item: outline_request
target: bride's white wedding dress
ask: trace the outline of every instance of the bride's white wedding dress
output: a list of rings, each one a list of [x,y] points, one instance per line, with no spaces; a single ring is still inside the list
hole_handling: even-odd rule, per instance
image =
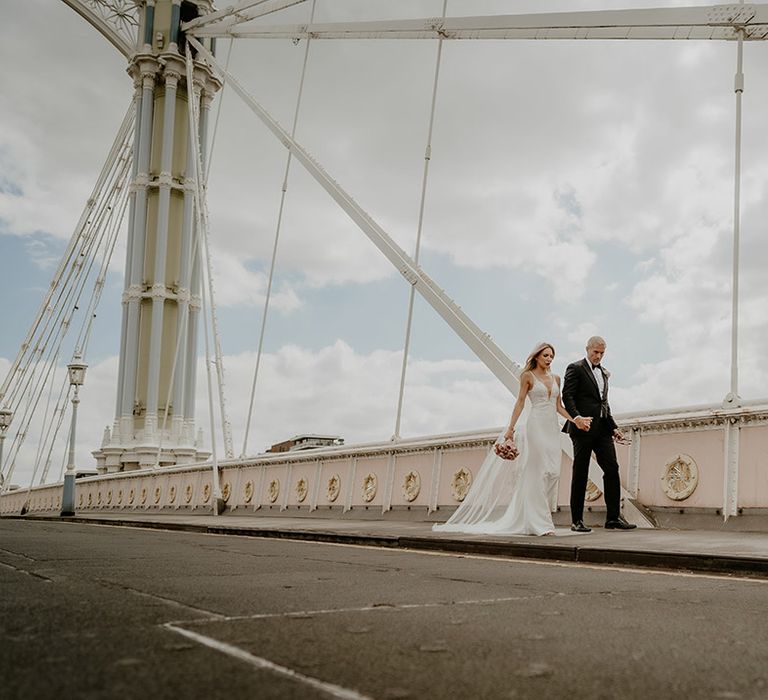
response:
[[[559,389],[554,377],[551,393],[542,381],[534,376],[534,383],[528,394],[525,411],[516,424],[515,442],[520,452],[515,461],[499,459],[492,448],[480,468],[465,499],[446,523],[433,526],[434,531],[479,534],[542,535],[554,533],[555,529],[551,515],[557,504],[557,490],[561,464],[561,438],[556,409]]]

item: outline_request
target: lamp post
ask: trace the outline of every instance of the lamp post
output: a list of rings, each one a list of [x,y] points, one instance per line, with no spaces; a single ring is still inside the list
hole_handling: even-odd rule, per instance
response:
[[[4,481],[3,474],[3,449],[6,433],[11,423],[13,415],[12,411],[6,408],[2,408],[0,411],[0,487],[2,487]]]
[[[79,387],[83,384],[87,365],[83,363],[81,355],[76,353],[71,363],[67,366],[70,386],[74,388],[74,393],[72,399],[72,415],[69,446],[68,458],[64,481],[61,516],[73,516],[75,512],[75,453],[77,410],[79,402]]]

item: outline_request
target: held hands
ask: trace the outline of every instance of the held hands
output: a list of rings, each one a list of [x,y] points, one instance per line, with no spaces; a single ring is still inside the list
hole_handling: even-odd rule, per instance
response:
[[[572,420],[578,429],[585,431],[589,431],[592,421],[592,417],[586,417],[578,416]]]

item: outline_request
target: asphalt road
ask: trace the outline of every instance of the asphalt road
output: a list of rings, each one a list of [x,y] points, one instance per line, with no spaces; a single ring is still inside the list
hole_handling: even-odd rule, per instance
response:
[[[639,698],[768,698],[768,581],[430,553],[364,547],[53,522],[0,520],[0,697],[4,699],[160,698],[302,698]]]

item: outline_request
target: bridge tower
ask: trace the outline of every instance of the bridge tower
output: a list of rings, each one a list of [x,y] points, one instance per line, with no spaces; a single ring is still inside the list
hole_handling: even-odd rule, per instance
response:
[[[129,213],[115,418],[111,429],[106,429],[101,448],[94,452],[99,472],[113,472],[205,460],[195,435],[195,384],[202,287],[201,246],[197,244],[195,194],[197,187],[195,160],[188,119],[188,99],[198,100],[200,153],[205,153],[207,118],[213,97],[221,84],[204,64],[195,62],[193,86],[188,86],[185,63],[185,38],[180,29],[181,24],[213,9],[211,1],[146,0],[139,6],[140,18],[136,50],[127,69],[134,83],[136,119],[132,181]]]

